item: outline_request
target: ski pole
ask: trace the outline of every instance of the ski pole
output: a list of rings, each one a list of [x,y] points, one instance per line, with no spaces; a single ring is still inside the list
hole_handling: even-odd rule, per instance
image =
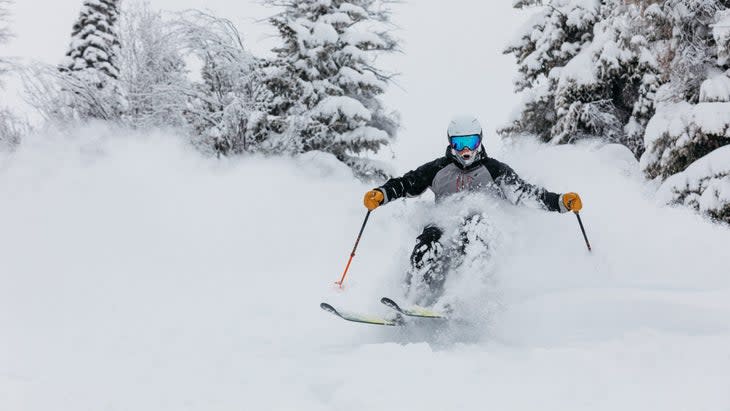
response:
[[[351,263],[355,254],[357,248],[362,235],[369,218],[371,211],[370,209],[366,214],[361,228],[358,235],[354,246],[346,266],[344,271],[339,281],[334,282],[341,288],[343,288],[343,283],[345,279]]]
[[[586,234],[581,218],[578,211],[574,211],[575,214],[579,223],[582,233],[589,251],[592,251],[592,249]]]

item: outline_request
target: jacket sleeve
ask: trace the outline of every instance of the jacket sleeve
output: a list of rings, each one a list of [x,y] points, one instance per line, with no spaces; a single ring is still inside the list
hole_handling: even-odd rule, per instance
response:
[[[408,172],[401,177],[393,178],[389,180],[377,189],[383,192],[384,196],[383,204],[396,199],[406,196],[416,196],[422,194],[426,189],[430,187],[437,173],[450,162],[446,157],[442,157],[421,166],[414,170]]]
[[[531,184],[522,179],[512,168],[505,164],[490,158],[487,163],[487,167],[495,182],[500,188],[507,199],[516,205],[529,205],[538,208],[543,208],[549,211],[567,212],[561,201],[561,195],[547,190],[544,188]]]

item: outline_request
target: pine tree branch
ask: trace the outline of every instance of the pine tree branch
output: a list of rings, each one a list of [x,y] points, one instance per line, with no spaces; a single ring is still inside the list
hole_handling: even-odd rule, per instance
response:
[[[0,44],[6,43],[11,37],[12,39],[12,34],[9,27],[8,27],[10,19],[10,13],[9,9],[13,2],[12,0],[0,0]]]

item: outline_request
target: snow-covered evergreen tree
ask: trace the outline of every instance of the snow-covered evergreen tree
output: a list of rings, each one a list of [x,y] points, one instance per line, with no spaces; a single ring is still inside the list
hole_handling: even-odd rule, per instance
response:
[[[120,0],[84,0],[79,17],[73,27],[70,45],[66,60],[58,69],[68,77],[62,80],[64,91],[68,94],[65,98],[68,109],[74,112],[74,116],[83,119],[94,119],[115,120],[119,119],[124,108],[125,103],[117,81],[120,76],[118,58],[120,52],[117,28]]]
[[[727,57],[730,46],[730,15],[727,2],[714,0],[693,1],[685,0],[664,1],[661,9],[672,34],[672,41],[667,66],[669,80],[657,92],[657,111],[648,124],[645,136],[646,152],[641,159],[641,166],[648,177],[666,179],[660,190],[663,201],[691,206],[713,217],[730,223],[730,158],[727,147],[730,143],[730,62]]]
[[[552,140],[559,143],[572,141],[583,137],[596,138],[625,145],[638,157],[643,153],[643,131],[654,109],[653,102],[655,93],[662,81],[656,51],[663,43],[657,33],[652,14],[652,6],[648,6],[648,2],[636,2],[621,0],[604,1],[601,14],[603,18],[593,26],[593,40],[574,58],[570,61],[560,73],[556,93],[556,107],[559,118],[551,130]]]
[[[516,37],[505,50],[505,54],[514,54],[517,59],[520,74],[515,83],[516,91],[525,91],[523,106],[511,124],[499,131],[503,134],[513,134],[528,133],[538,135],[544,141],[551,141],[555,135],[553,129],[561,116],[565,116],[570,108],[565,95],[559,96],[562,100],[559,106],[556,98],[561,73],[567,64],[589,45],[593,37],[593,27],[601,16],[601,1],[597,0],[576,1],[572,0],[516,0],[513,6],[517,8],[538,7],[539,9],[519,32]],[[574,74],[583,74],[587,71],[582,68]],[[572,81],[577,82],[583,79],[573,77]],[[563,110],[558,112],[559,107]]]
[[[385,91],[391,77],[375,66],[375,58],[382,53],[396,51],[397,43],[389,33],[389,11],[385,0],[267,0],[268,4],[283,7],[283,12],[269,19],[283,39],[283,46],[274,50],[277,56],[263,66],[263,80],[266,88],[257,94],[257,100],[266,104],[266,121],[262,126],[269,135],[269,142],[274,149],[282,147],[295,152],[322,151],[331,153],[351,167],[359,176],[369,178],[387,176],[383,165],[360,156],[361,153],[378,151],[393,140],[398,124],[397,117],[386,110],[379,96]]]
[[[657,5],[655,13],[662,22],[665,32],[669,33],[671,42],[666,51],[663,69],[668,79],[657,92],[656,102],[657,112],[652,118],[645,135],[646,152],[641,159],[642,168],[650,178],[660,177],[665,178],[683,170],[691,163],[728,142],[715,121],[712,125],[708,122],[715,112],[722,113],[722,107],[712,104],[729,101],[728,94],[724,89],[727,83],[727,71],[730,66],[723,56],[724,49],[722,24],[718,24],[713,32],[712,26],[726,11],[726,6],[719,0],[668,0]]]
[[[119,75],[118,59],[119,51],[119,42],[116,25],[119,15],[119,0],[84,0],[80,15],[73,27],[70,47],[67,53],[68,61],[64,64],[69,71],[83,71],[92,70],[112,79],[117,79]]]
[[[531,133],[553,143],[565,143],[594,137],[627,145],[640,160],[640,165],[648,177],[664,179],[671,177],[661,191],[674,193],[671,201],[691,205],[717,218],[729,220],[717,181],[725,181],[727,174],[716,167],[722,157],[713,152],[730,143],[730,16],[727,0],[517,0],[515,7],[537,6],[541,8],[517,39],[506,51],[517,56],[520,73],[516,86],[518,91],[525,91],[525,104],[512,123],[501,131],[506,134]],[[692,172],[683,174],[692,163]],[[712,160],[703,158],[712,152]]]
[[[626,145],[638,156],[643,152],[643,129],[653,113],[653,97],[662,80],[653,47],[657,47],[662,33],[657,32],[650,1],[600,0],[583,0],[533,1],[515,3],[521,7],[538,4],[543,8],[527,25],[520,36],[505,52],[515,54],[520,65],[521,76],[516,83],[517,91],[526,91],[526,103],[513,123],[502,130],[503,134],[531,133],[553,143],[568,143],[584,138],[597,138]]]

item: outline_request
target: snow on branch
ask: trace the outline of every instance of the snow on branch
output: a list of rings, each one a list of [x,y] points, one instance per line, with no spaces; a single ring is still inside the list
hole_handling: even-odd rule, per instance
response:
[[[11,36],[9,25],[10,13],[9,9],[12,2],[11,0],[0,0],[0,44],[6,42]]]
[[[126,109],[122,116],[124,123],[134,128],[161,127],[186,127],[184,113],[188,105],[187,100],[193,92],[193,86],[187,77],[188,71],[183,56],[181,42],[174,30],[172,23],[162,17],[161,13],[150,9],[148,3],[125,3],[120,16],[118,32],[121,49],[119,57],[121,69],[119,83],[126,101]]]
[[[192,54],[203,55],[214,53],[227,59],[250,63],[252,59],[250,55],[245,49],[243,39],[234,23],[227,19],[215,16],[203,11],[191,9],[180,13],[173,24],[177,38],[183,41],[182,47]]]
[[[645,139],[647,150],[640,163],[645,173],[652,178],[659,176],[665,178],[682,171],[692,162],[718,148],[730,143],[730,102],[716,103],[701,103],[694,105],[684,102],[661,105],[656,114],[647,125]]]
[[[718,60],[718,64],[722,65],[726,65],[730,63],[730,10],[722,10],[717,12],[716,17],[716,23],[712,25],[712,30],[715,41],[717,45]]]
[[[24,83],[28,103],[32,106],[48,121],[58,124],[66,124],[93,119],[117,122],[120,118],[118,94],[118,90],[97,86],[105,80],[99,77],[98,73],[90,72],[72,73],[59,71],[57,67],[36,63],[27,66],[20,72]]]
[[[0,0],[0,45],[1,45],[9,41],[12,36],[9,26],[10,15],[9,8],[12,3],[12,0]],[[0,56],[0,75],[10,71],[12,65],[10,60],[6,57]]]
[[[689,165],[685,170],[670,177],[663,183],[657,194],[658,201],[668,204],[679,204],[691,207],[700,212],[720,221],[730,224],[730,145],[726,145],[713,151]]]
[[[265,150],[264,142],[270,137],[260,125],[265,119],[262,100],[272,96],[263,97],[261,91],[263,87],[259,78],[261,62],[245,49],[243,38],[238,29],[230,20],[197,10],[189,10],[179,14],[173,22],[174,34],[184,55],[195,57],[202,65],[201,75],[202,82],[195,84],[194,90],[188,101],[185,117],[201,145],[210,147],[219,154],[235,154],[256,150]]]

